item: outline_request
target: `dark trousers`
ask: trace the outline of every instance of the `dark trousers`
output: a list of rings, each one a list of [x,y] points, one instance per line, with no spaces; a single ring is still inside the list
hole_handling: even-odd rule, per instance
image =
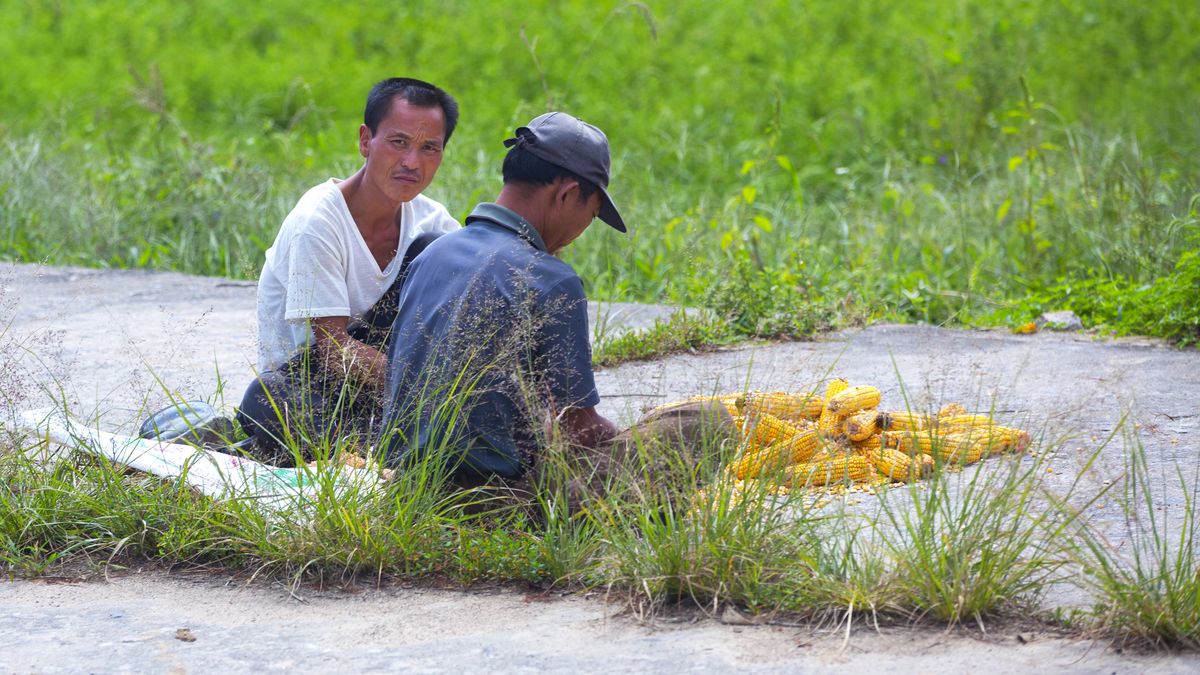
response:
[[[259,375],[246,390],[237,413],[237,420],[243,431],[255,441],[254,454],[264,461],[283,466],[291,466],[296,459],[293,449],[299,450],[303,459],[309,460],[327,450],[338,440],[353,435],[367,445],[375,439],[382,421],[383,403],[377,392],[358,384],[346,381],[341,373],[332,373],[323,368],[315,347],[310,345],[299,349],[283,366]],[[419,234],[404,252],[399,273],[394,283],[361,319],[352,319],[347,328],[349,336],[386,354],[397,312],[399,296],[413,259],[440,235],[435,233]]]

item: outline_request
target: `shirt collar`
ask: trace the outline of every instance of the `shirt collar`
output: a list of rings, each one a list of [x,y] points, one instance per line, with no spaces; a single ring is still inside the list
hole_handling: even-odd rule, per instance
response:
[[[479,203],[466,219],[465,224],[470,225],[473,221],[480,220],[496,224],[516,234],[527,241],[536,248],[544,252],[549,252],[543,239],[534,227],[524,218],[515,212],[497,203]]]

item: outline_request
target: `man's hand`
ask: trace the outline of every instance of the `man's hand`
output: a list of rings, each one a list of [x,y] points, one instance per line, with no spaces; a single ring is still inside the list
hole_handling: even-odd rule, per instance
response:
[[[612,422],[598,413],[594,407],[586,408],[569,408],[559,415],[560,428],[568,441],[577,445],[594,448],[617,435],[620,431]]]
[[[347,332],[349,318],[344,316],[312,318],[311,324],[315,339],[317,353],[321,361],[321,366],[330,372],[343,374],[349,381],[365,385],[378,391],[383,391],[386,381],[388,366],[386,355],[374,348],[350,337]]]

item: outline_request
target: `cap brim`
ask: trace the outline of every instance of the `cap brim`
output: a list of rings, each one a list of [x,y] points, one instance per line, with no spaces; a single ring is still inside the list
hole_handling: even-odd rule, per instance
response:
[[[603,221],[618,231],[623,233],[627,232],[626,226],[616,207],[607,191],[605,187],[599,187],[603,198],[598,217]]]

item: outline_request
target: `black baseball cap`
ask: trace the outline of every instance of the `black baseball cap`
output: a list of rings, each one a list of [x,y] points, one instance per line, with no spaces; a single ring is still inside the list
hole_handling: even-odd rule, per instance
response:
[[[610,151],[607,137],[600,129],[564,112],[550,112],[534,118],[528,125],[516,128],[515,137],[503,141],[506,147],[520,146],[536,156],[554,165],[567,170],[598,186],[602,196],[599,218],[620,232],[627,232],[626,226],[607,190],[610,174]]]

